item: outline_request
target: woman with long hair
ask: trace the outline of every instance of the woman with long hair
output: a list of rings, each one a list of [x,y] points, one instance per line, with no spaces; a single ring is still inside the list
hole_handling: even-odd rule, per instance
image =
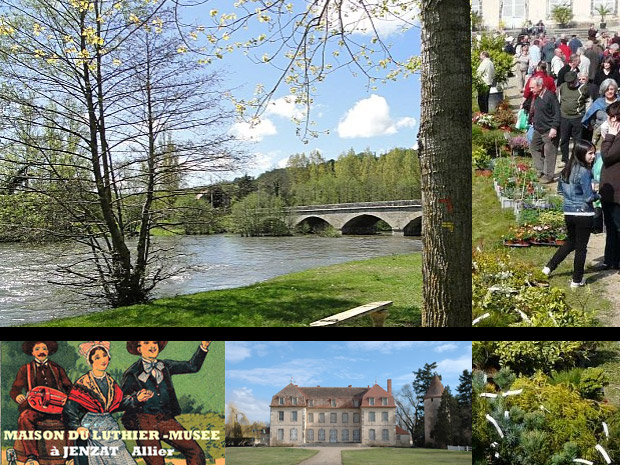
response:
[[[108,456],[104,455],[79,455],[73,457],[76,461],[76,465],[136,465],[135,461],[127,450],[121,438],[111,434],[102,434],[106,432],[120,432],[117,421],[111,416],[113,412],[122,411],[141,402],[144,402],[153,396],[153,392],[145,389],[132,396],[124,396],[120,387],[106,371],[110,361],[110,341],[93,341],[84,343],[79,346],[79,351],[91,367],[90,371],[78,379],[73,386],[63,411],[63,418],[68,429],[77,431],[81,435],[81,439],[77,441],[77,446],[115,448],[117,454]]]
[[[543,270],[544,274],[549,275],[566,257],[570,252],[575,251],[571,288],[580,287],[586,285],[583,276],[588,242],[592,230],[595,211],[592,203],[599,198],[598,194],[592,190],[592,167],[596,154],[594,145],[586,140],[580,139],[575,142],[571,157],[562,171],[558,189],[564,196],[563,209],[568,238],[564,245],[559,248]]]

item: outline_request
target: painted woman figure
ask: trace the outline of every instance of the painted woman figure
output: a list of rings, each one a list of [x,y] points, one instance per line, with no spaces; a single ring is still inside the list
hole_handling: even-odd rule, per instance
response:
[[[106,371],[110,360],[110,341],[95,341],[81,344],[79,348],[80,354],[85,357],[92,369],[75,382],[71,391],[63,412],[64,421],[68,429],[75,430],[88,437],[87,441],[78,440],[76,446],[116,448],[116,455],[77,455],[77,465],[136,465],[135,461],[120,438],[115,438],[115,434],[109,435],[102,432],[119,431],[118,424],[111,414],[117,411],[122,411],[131,406],[136,407],[139,402],[143,402],[152,397],[153,393],[144,389],[132,396],[124,396],[120,387]],[[93,436],[93,432],[100,433]]]

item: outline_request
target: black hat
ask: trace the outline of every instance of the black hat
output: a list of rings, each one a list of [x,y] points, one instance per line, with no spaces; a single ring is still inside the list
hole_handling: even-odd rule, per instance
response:
[[[570,84],[571,83],[573,83],[577,78],[577,73],[573,71],[567,71],[564,77],[564,81]]]
[[[32,355],[32,353],[34,346],[40,343],[45,343],[49,351],[48,355],[50,356],[56,353],[58,349],[58,345],[56,341],[25,341],[22,345],[22,349],[26,355]]]
[[[140,341],[127,341],[127,348],[128,352],[134,355],[141,355],[137,350],[138,344],[139,346]],[[169,341],[157,341],[160,353],[162,351],[163,351],[166,346],[168,342]]]

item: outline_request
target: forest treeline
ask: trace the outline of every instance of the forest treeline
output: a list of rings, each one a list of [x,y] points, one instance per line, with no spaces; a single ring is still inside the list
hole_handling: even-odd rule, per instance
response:
[[[412,199],[420,199],[420,174],[417,152],[411,149],[395,148],[384,154],[378,155],[369,150],[359,153],[351,149],[334,159],[327,159],[318,151],[296,154],[290,156],[286,167],[268,171],[255,178],[248,175],[202,187],[185,187],[183,178],[172,176],[164,183],[165,189],[171,192],[187,191],[184,195],[165,196],[165,192],[159,192],[157,228],[152,231],[156,234],[207,234],[231,232],[248,236],[265,235],[290,235],[294,230],[284,209],[291,206],[321,204]],[[72,230],[73,219],[66,209],[55,209],[56,203],[47,202],[39,184],[49,181],[22,176],[19,186],[0,186],[0,241],[45,241],[62,239],[67,232]],[[125,232],[129,235],[136,234],[140,211],[132,206],[141,202],[126,202],[123,206],[129,229]],[[71,202],[72,191],[66,188],[55,197],[63,197],[66,204]],[[162,159],[173,167],[178,161],[172,156],[163,154]],[[166,153],[170,140],[159,149]]]

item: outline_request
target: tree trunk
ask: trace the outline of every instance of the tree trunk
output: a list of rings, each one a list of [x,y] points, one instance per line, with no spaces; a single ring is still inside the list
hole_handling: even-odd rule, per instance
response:
[[[471,326],[471,318],[471,95],[470,2],[463,0],[422,0],[420,14],[422,26],[422,74],[421,123],[419,137],[419,151],[422,181],[423,219],[423,253],[424,299],[422,321],[423,326]]]

